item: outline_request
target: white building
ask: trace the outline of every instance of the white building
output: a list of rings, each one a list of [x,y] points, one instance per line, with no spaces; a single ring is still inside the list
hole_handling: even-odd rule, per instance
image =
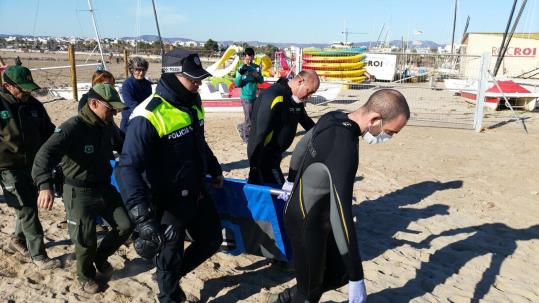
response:
[[[191,40],[189,41],[179,41],[178,40],[177,45],[184,47],[197,47],[198,43],[198,42]]]
[[[498,76],[517,77],[527,73],[531,75],[532,71],[539,68],[539,33],[515,33],[512,38],[502,63],[498,72]],[[503,33],[467,33],[463,38],[461,54],[481,56],[484,53],[488,53],[490,57],[490,70],[493,70],[499,54],[499,50],[503,37]],[[461,71],[467,76],[473,76],[478,72],[480,60],[474,60],[466,59]],[[535,78],[539,77],[537,74]]]

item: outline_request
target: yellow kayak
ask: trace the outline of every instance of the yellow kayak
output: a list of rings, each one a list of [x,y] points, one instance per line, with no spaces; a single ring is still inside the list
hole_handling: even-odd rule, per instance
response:
[[[364,81],[368,78],[364,76],[355,77],[339,78],[327,77],[327,76],[322,78],[327,81],[348,81],[356,83],[359,83]]]
[[[356,77],[348,78],[344,79],[346,80],[358,83],[365,81],[368,78],[364,76],[360,76],[362,77]]]
[[[325,48],[324,49],[318,48],[305,48],[303,51],[304,54],[312,55],[325,56],[344,56],[358,54],[365,52],[366,48],[362,47],[358,48],[343,49]]]
[[[314,62],[335,63],[359,62],[363,60],[364,60],[365,56],[364,54],[356,54],[358,55],[344,56],[321,56],[307,55],[303,55],[303,60],[306,62]]]
[[[365,63],[364,62],[360,62],[338,63],[316,62],[307,62],[302,65],[303,70],[304,69],[325,70],[352,70],[359,69],[363,67]]]
[[[352,70],[344,71],[346,70],[340,71],[333,71],[321,70],[317,71],[318,75],[320,76],[337,78],[341,78],[358,77],[363,75],[365,71],[365,69],[360,69],[356,70]]]

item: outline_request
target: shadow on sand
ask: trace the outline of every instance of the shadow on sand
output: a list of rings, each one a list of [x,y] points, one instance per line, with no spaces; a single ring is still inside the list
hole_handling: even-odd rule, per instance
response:
[[[463,182],[459,180],[455,181],[445,182],[426,181],[408,186],[385,195],[375,200],[365,201],[358,205],[353,205],[353,213],[359,219],[355,229],[359,239],[361,255],[364,261],[370,260],[375,258],[382,254],[387,250],[392,250],[409,242],[405,241],[394,239],[394,235],[398,232],[420,233],[408,229],[409,224],[418,220],[428,218],[439,215],[447,215],[449,207],[447,205],[435,204],[422,209],[412,208],[405,207],[419,202],[436,192],[449,189],[454,189],[462,187]]]
[[[436,286],[444,284],[448,278],[457,273],[468,262],[476,257],[491,254],[491,262],[483,273],[479,282],[475,285],[475,289],[470,302],[480,302],[489,291],[495,280],[505,259],[513,254],[517,247],[517,241],[523,241],[535,239],[539,239],[539,224],[523,229],[515,229],[501,223],[492,223],[449,230],[436,235],[431,235],[416,246],[419,247],[427,247],[431,241],[438,237],[451,236],[472,233],[469,237],[450,244],[438,250],[430,256],[430,261],[422,263],[416,273],[416,277],[401,287],[397,288],[387,289],[369,296],[370,302],[408,302],[427,293],[432,292]]]
[[[272,265],[271,260],[263,259],[245,267],[236,269],[244,271],[242,273],[208,280],[204,283],[204,287],[201,292],[200,302],[237,302],[245,299],[255,294],[259,293],[265,288],[267,289],[287,282],[294,278],[293,272],[287,272],[278,266]],[[217,298],[209,299],[215,296],[221,289],[236,286],[225,294]]]

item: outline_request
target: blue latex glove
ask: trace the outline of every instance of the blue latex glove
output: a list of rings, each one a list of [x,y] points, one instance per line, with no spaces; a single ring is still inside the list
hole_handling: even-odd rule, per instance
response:
[[[367,298],[367,294],[366,289],[364,282],[364,280],[360,280],[358,281],[349,281],[349,303],[365,303]]]

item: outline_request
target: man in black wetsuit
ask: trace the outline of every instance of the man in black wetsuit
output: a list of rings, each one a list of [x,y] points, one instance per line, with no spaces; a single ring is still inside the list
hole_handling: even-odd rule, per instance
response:
[[[410,116],[409,108],[403,95],[395,90],[383,89],[374,93],[363,106],[350,114],[334,111],[323,115],[312,130],[307,133],[298,144],[292,156],[288,180],[294,184],[284,215],[285,226],[293,248],[293,255],[297,284],[295,292],[288,289],[278,295],[270,295],[267,302],[317,302],[324,292],[341,287],[349,281],[349,302],[362,303],[366,301],[366,292],[360,254],[359,253],[352,211],[353,186],[358,164],[358,143],[360,135],[369,145],[387,141],[404,127]]]
[[[285,182],[280,166],[282,155],[290,146],[296,134],[298,122],[307,131],[313,127],[314,123],[305,110],[304,101],[318,89],[320,83],[319,78],[315,71],[307,70],[300,72],[293,80],[282,79],[261,93],[255,103],[251,117],[252,123],[247,150],[250,167],[248,183],[257,184],[273,183],[271,184],[281,184]]]

